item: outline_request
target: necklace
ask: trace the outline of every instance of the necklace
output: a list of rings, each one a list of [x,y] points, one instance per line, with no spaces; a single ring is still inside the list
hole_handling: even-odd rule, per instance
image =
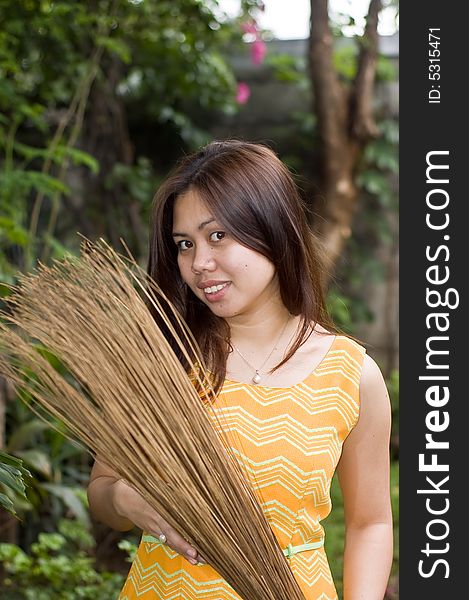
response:
[[[276,348],[278,343],[283,335],[290,320],[290,316],[286,322],[272,349],[261,365],[257,368],[250,364],[237,347],[232,343],[230,344],[233,348],[238,354],[250,369],[251,369],[255,372],[251,379],[254,384],[259,384],[262,379],[260,372],[271,356]]]

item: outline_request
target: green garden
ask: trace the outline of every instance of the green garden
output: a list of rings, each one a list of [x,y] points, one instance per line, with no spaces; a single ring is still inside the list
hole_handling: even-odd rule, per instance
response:
[[[262,1],[241,0],[237,16],[229,16],[216,0],[96,0],[72,2],[65,0],[0,0],[0,305],[22,273],[80,251],[80,235],[93,240],[102,237],[117,249],[123,240],[144,268],[148,244],[148,220],[153,194],[176,160],[214,138],[235,137],[268,143],[294,172],[315,227],[327,252],[329,309],[341,330],[371,343],[368,350],[381,366],[388,385],[394,415],[391,448],[395,550],[387,600],[398,599],[399,387],[397,317],[398,114],[395,107],[398,56],[379,42],[376,14],[382,9],[399,13],[395,2],[371,2],[366,28],[351,34],[357,24],[352,16],[330,10],[326,22],[313,19],[324,3],[312,1],[311,37],[293,45],[280,42],[259,24]],[[86,487],[92,462],[85,448],[67,437],[64,425],[32,410],[31,401],[0,376],[0,597],[6,600],[73,600],[117,597],[139,539],[137,530],[122,535],[92,521],[87,508]],[[332,482],[333,512],[325,522],[327,551],[340,595],[343,542],[342,503],[337,481]],[[332,55],[324,57],[317,41],[327,34],[334,40]],[[332,73],[330,86],[321,84],[325,72]]]

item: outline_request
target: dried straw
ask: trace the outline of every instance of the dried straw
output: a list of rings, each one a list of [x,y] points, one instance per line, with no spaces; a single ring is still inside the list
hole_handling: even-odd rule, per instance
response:
[[[0,372],[13,380],[19,389],[25,390],[37,404],[59,419],[96,455],[100,456],[142,495],[157,512],[198,550],[243,599],[250,600],[305,600],[252,490],[226,440],[215,425],[210,401],[204,405],[188,375],[150,314],[146,301],[158,310],[181,349],[189,345],[191,352],[184,351],[189,364],[195,364],[199,355],[195,344],[181,319],[176,331],[162,308],[162,295],[155,285],[148,287],[145,274],[132,260],[124,259],[101,240],[78,258],[69,258],[49,266],[40,265],[37,274],[21,276],[18,286],[9,298],[10,312],[2,314],[6,323],[0,323]],[[61,361],[68,371],[65,375],[56,371],[38,348],[38,342]],[[199,370],[198,383],[212,395],[206,374]]]

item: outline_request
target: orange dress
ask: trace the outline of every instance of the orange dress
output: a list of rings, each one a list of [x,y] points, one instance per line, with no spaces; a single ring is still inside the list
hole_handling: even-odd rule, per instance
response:
[[[343,442],[357,422],[359,414],[359,385],[365,349],[345,336],[336,336],[324,359],[304,381],[289,388],[269,387],[226,380],[215,405],[220,421],[228,430],[230,442],[261,502],[263,510],[287,558],[306,600],[337,600],[337,595],[324,548],[324,532],[321,522],[331,511],[330,487],[331,480],[341,454]],[[150,536],[144,534],[118,600],[210,600],[231,600],[241,598],[210,565],[193,566],[177,553]]]

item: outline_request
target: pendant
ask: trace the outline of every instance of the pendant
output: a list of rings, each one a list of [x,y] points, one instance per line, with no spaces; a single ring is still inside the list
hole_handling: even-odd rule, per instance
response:
[[[255,384],[259,384],[259,383],[261,380],[261,376],[260,376],[258,371],[256,369],[256,373],[252,378],[252,382]]]

